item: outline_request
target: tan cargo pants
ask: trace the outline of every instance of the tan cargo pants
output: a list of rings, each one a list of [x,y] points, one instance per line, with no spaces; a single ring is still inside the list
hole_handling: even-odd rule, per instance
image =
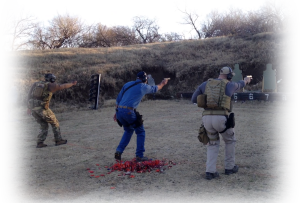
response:
[[[225,143],[225,153],[224,168],[227,169],[231,169],[234,167],[235,163],[235,145],[236,141],[235,137],[234,128],[230,128],[225,131],[224,133],[217,133],[222,131],[225,129],[226,117],[222,115],[206,115],[202,117],[202,121],[210,139],[215,139],[219,138],[219,134],[221,134],[223,139]],[[218,155],[220,143],[220,139],[216,140],[218,141],[210,141],[207,146],[207,155],[206,168],[206,172],[214,173],[217,172],[216,166]]]
[[[61,136],[59,123],[54,113],[50,109],[44,110],[46,109],[40,109],[38,110],[32,110],[32,115],[35,119],[40,125],[40,131],[37,138],[37,142],[44,142],[46,139],[48,132],[48,128],[49,128],[48,124],[49,124],[53,127],[52,128],[54,135],[55,141],[59,141],[63,138]]]

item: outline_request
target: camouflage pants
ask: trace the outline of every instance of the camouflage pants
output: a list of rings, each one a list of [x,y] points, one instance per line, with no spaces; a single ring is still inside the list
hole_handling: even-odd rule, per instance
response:
[[[40,125],[40,131],[37,138],[37,142],[44,142],[46,139],[48,132],[48,128],[49,128],[48,124],[49,124],[53,127],[52,128],[54,135],[55,141],[59,141],[62,139],[60,131],[59,123],[54,113],[50,109],[44,110],[46,109],[38,109],[40,110],[36,110],[32,111],[32,115],[35,119]]]

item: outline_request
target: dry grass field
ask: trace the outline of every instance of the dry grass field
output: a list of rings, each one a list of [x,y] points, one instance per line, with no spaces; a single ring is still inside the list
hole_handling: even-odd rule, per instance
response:
[[[220,37],[201,40],[186,40],[178,42],[170,42],[147,44],[142,44],[123,47],[97,48],[87,49],[83,48],[76,48],[36,51],[0,52],[0,111],[6,109],[5,104],[6,95],[12,86],[16,86],[19,94],[16,106],[25,106],[27,93],[32,83],[43,79],[45,73],[51,72],[57,76],[57,82],[62,83],[78,80],[78,86],[56,93],[52,100],[59,103],[73,100],[77,105],[84,105],[88,100],[90,84],[90,78],[92,74],[102,74],[101,81],[101,99],[114,99],[124,83],[134,79],[139,71],[143,70],[152,75],[157,84],[165,77],[171,78],[170,83],[157,94],[157,98],[170,99],[180,91],[190,92],[195,90],[197,86],[209,78],[217,76],[220,69],[224,66],[234,67],[235,63],[239,64],[244,76],[253,75],[251,86],[261,85],[263,72],[266,68],[266,64],[271,63],[276,72],[277,78],[282,80],[278,87],[278,91],[284,92],[293,91],[293,86],[299,83],[300,67],[300,30],[290,32],[268,33],[262,33],[251,36],[237,37]]]
[[[283,180],[284,176],[282,160],[283,145],[279,137],[284,131],[280,124],[285,119],[284,112],[286,102],[263,102],[259,101],[237,102],[234,106],[234,111],[236,115],[236,163],[241,167],[237,174],[225,176],[223,165],[224,144],[222,140],[217,166],[221,178],[209,181],[204,178],[205,171],[206,149],[197,139],[197,134],[201,119],[202,110],[188,100],[149,100],[141,103],[138,109],[144,117],[144,124],[146,131],[146,149],[145,156],[154,159],[167,159],[176,164],[160,173],[154,171],[143,173],[132,173],[135,177],[131,178],[127,175],[118,175],[122,172],[115,171],[109,174],[107,168],[115,164],[114,153],[123,131],[113,120],[114,110],[114,100],[108,101],[98,110],[83,108],[60,112],[56,108],[52,108],[60,122],[62,134],[69,141],[66,145],[54,146],[52,129],[46,139],[47,148],[35,149],[39,127],[32,117],[27,115],[25,106],[18,108],[14,113],[10,114],[9,121],[16,126],[13,136],[15,145],[19,150],[15,158],[7,168],[14,171],[13,175],[6,178],[14,182],[15,196],[19,197],[24,202],[149,202],[268,202],[280,202],[284,195]],[[135,155],[135,134],[122,156],[124,161],[133,159]],[[95,171],[94,177],[89,173],[88,168]],[[106,176],[95,177],[102,174]]]

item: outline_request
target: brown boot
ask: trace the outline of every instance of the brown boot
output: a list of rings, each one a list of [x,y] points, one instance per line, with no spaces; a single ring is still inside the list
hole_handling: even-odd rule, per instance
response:
[[[48,146],[42,142],[38,142],[36,148],[42,148]]]
[[[56,141],[56,142],[55,146],[62,145],[62,144],[66,144],[67,142],[67,140],[63,140],[63,139],[59,141]]]

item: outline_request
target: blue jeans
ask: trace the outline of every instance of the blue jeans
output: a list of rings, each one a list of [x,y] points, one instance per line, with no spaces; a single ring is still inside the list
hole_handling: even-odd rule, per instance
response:
[[[137,120],[134,110],[126,109],[122,108],[118,108],[117,112],[116,113],[117,119],[122,123],[124,131],[124,133],[118,146],[116,150],[117,151],[121,153],[123,153],[123,152],[129,143],[131,139],[134,130],[137,136],[137,141],[136,156],[140,157],[142,158],[145,151],[144,145],[145,141],[145,133],[144,126],[142,125],[138,127],[133,123]]]

